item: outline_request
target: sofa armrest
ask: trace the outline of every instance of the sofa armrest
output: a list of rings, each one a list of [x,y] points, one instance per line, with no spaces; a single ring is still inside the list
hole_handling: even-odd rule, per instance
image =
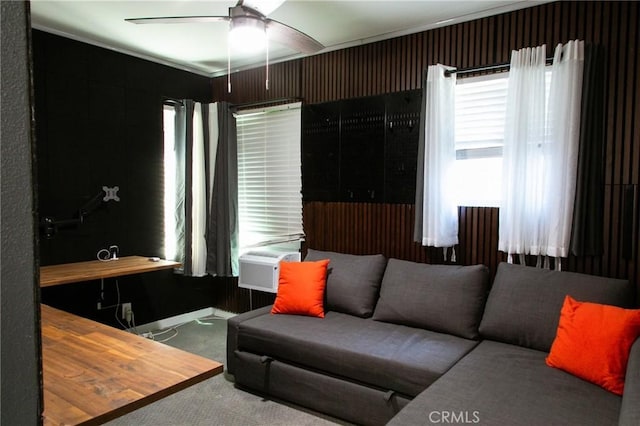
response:
[[[267,306],[234,316],[227,321],[227,352],[226,369],[229,374],[234,374],[234,352],[237,348],[238,344],[238,330],[241,323],[256,317],[270,313],[272,306]]]
[[[625,383],[619,420],[619,426],[633,426],[640,425],[640,338],[635,341],[630,352],[625,379]]]

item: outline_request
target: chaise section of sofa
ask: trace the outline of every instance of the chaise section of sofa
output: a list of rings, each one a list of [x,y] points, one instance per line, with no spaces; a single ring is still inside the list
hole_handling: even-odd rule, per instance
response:
[[[468,420],[472,423],[483,425],[565,425],[569,424],[590,425],[623,425],[640,424],[640,382],[640,344],[636,341],[627,369],[627,380],[623,397],[618,396],[602,388],[563,371],[548,366],[545,361],[556,334],[564,298],[567,294],[579,300],[630,308],[634,299],[633,288],[627,281],[500,263],[480,327],[480,332],[484,340],[445,374],[412,401],[389,424],[393,426],[412,424],[442,424],[444,419]]]
[[[519,346],[492,341],[484,341],[442,377],[413,400],[389,425],[394,426],[421,424],[443,424],[443,418],[465,418],[481,425],[505,425],[520,426],[543,425],[547,426],[582,425],[616,425],[622,398],[599,387],[557,369],[548,367],[545,363],[547,353]]]

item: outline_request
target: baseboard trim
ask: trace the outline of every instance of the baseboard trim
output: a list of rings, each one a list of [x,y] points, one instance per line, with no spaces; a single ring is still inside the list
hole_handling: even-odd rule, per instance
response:
[[[237,314],[219,309],[215,308],[213,308],[215,316],[227,319],[231,318],[237,315]]]
[[[201,318],[213,316],[225,319],[228,319],[236,315],[236,314],[215,308],[210,307],[167,318],[136,326],[135,329],[131,328],[127,330],[139,334],[162,330],[172,327]]]

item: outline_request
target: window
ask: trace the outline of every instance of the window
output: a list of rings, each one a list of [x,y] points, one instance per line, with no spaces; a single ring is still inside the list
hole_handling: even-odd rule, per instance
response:
[[[456,84],[455,103],[455,143],[456,147],[455,184],[459,206],[468,206],[499,207],[501,200],[502,170],[502,151],[504,140],[507,89],[509,72],[459,79]],[[551,72],[546,72],[546,95],[548,99],[550,87]]]
[[[175,139],[175,105],[163,104],[163,125],[164,157],[163,161],[164,169],[164,259],[176,259],[177,251],[176,220],[175,216],[176,194],[176,182],[175,178],[176,174]]]
[[[502,149],[504,137],[506,98],[508,85],[508,73],[462,79],[456,83],[455,106],[455,128],[456,162],[455,168],[456,184],[459,205],[474,206],[498,206],[500,202],[502,165]]]
[[[238,197],[239,219],[239,243],[241,251],[250,248],[292,241],[299,241],[303,236],[302,213],[301,176],[301,104],[296,103],[261,109],[240,111],[236,116],[238,148]]]

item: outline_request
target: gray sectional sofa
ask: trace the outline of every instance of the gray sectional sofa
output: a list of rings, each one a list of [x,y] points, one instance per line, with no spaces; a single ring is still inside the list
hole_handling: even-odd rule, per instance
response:
[[[627,307],[634,301],[634,288],[626,281],[501,263],[491,286],[487,268],[483,266],[430,265],[385,258],[381,255],[361,256],[309,250],[306,260],[330,259],[326,285],[325,318],[270,314],[270,306],[235,316],[228,321],[227,372],[234,376],[236,385],[291,402],[358,424],[378,425],[455,424],[510,425],[640,425],[640,340],[634,344],[628,366],[624,396],[620,397],[572,375],[545,365],[545,358],[555,337],[564,296],[568,294],[578,300]]]

